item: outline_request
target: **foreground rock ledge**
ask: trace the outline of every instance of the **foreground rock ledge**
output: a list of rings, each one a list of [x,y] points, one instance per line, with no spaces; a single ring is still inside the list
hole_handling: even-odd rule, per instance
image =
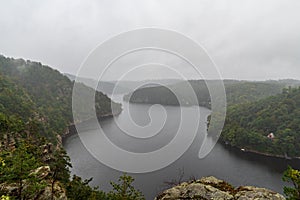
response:
[[[224,181],[211,176],[212,177],[205,177],[195,181],[185,182],[181,183],[181,184],[167,190],[166,190],[156,197],[155,200],[180,200],[184,199],[211,200],[247,200],[254,199],[259,200],[261,199],[266,200],[270,199],[275,200],[284,200],[285,198],[280,194],[264,188],[259,188],[251,186],[244,186],[235,188],[229,184]]]

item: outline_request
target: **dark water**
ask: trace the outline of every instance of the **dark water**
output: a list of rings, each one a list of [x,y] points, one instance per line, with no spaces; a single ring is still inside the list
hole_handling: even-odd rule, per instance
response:
[[[180,158],[170,165],[157,171],[141,174],[131,174],[135,179],[135,186],[144,193],[147,199],[153,199],[159,192],[168,187],[165,182],[179,179],[181,173],[183,176],[183,181],[192,177],[198,178],[212,175],[229,182],[235,186],[242,185],[251,185],[269,188],[282,194],[282,189],[285,184],[281,181],[282,174],[288,165],[295,167],[300,168],[299,161],[266,157],[243,152],[223,146],[222,144],[217,144],[207,157],[203,159],[198,159],[198,153],[203,137],[206,132],[206,117],[210,111],[200,107],[200,125],[195,139],[190,147]],[[138,152],[146,152],[155,150],[162,147],[171,141],[178,128],[180,120],[180,115],[182,112],[191,113],[199,108],[194,107],[184,108],[169,106],[165,106],[165,112],[159,107],[152,107],[150,116],[148,112],[151,105],[133,104],[128,104],[121,102],[125,105],[129,105],[130,114],[133,120],[140,126],[144,126],[150,123],[150,118],[154,119],[152,125],[160,126],[160,118],[162,121],[167,113],[167,119],[162,129],[157,135],[145,140],[135,139],[123,133],[112,118],[101,121],[101,126],[110,140],[120,147],[129,151]],[[86,149],[77,135],[73,135],[66,140],[64,145],[70,157],[73,166],[72,172],[84,178],[88,178],[93,177],[92,185],[99,187],[104,190],[111,190],[109,181],[116,181],[122,172],[109,168],[95,159]],[[97,134],[97,122],[90,122],[80,126],[91,143],[95,143],[95,137]],[[128,117],[128,108],[124,106],[124,110],[115,120],[126,129],[130,129],[131,122]],[[188,125],[183,128],[187,135],[192,131]],[[106,151],[99,147],[99,151]]]

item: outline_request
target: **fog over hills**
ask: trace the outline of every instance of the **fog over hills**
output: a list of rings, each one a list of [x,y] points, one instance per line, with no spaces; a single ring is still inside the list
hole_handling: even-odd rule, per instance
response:
[[[55,67],[61,71],[76,74],[80,66],[89,53],[101,43],[115,35],[129,30],[147,27],[155,27],[177,31],[193,39],[205,48],[218,67],[222,77],[228,79],[262,80],[291,78],[300,79],[299,57],[300,47],[300,19],[299,15],[300,2],[296,0],[283,1],[279,0],[255,0],[243,2],[236,0],[225,1],[221,0],[204,1],[192,0],[188,1],[176,0],[161,1],[157,0],[146,0],[142,2],[135,0],[128,2],[118,0],[113,2],[104,0],[105,1],[92,0],[88,2],[82,1],[18,1],[3,1],[0,10],[0,22],[2,30],[0,41],[1,46],[0,53],[10,56],[33,60],[38,60],[45,64]],[[149,55],[145,52],[134,56],[134,59],[146,60]],[[169,64],[178,69],[182,69],[181,63],[171,59]],[[133,63],[129,58],[120,63],[118,70],[127,63]],[[112,80],[116,79],[117,69],[108,78]],[[163,78],[170,78],[168,73],[160,71]],[[188,79],[193,79],[194,74],[187,72]],[[145,73],[144,75],[155,77],[157,73]],[[170,60],[164,55],[160,54],[164,61]],[[89,78],[97,79],[91,71]],[[142,78],[136,75],[136,79]]]

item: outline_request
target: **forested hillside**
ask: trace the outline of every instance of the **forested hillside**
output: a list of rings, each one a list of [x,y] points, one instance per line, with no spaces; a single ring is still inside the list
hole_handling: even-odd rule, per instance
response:
[[[99,91],[105,94],[122,94],[127,93],[131,90],[129,88],[123,87],[122,88],[122,84],[118,84],[114,82],[104,81],[99,81],[92,79],[88,78],[78,77],[76,79],[76,76],[71,74],[65,73],[64,75],[68,77],[71,81],[75,81],[76,80],[77,82],[84,83],[86,86],[93,87],[97,86],[97,91]]]
[[[135,90],[135,91],[124,96],[124,100],[129,101],[133,103],[147,103],[151,104],[174,105],[181,105],[186,106],[195,105],[199,105],[207,107],[210,107],[210,98],[207,87],[204,81],[190,81],[188,82],[181,82],[166,86],[162,86],[142,88]]]
[[[77,200],[89,199],[94,200],[119,200],[124,199],[143,200],[143,195],[132,186],[133,178],[126,175],[121,176],[117,183],[111,182],[112,190],[108,193],[89,186],[89,182],[93,179],[83,180],[74,174],[71,180],[69,167],[71,167],[70,160],[66,153],[59,144],[55,145],[40,135],[44,130],[44,126],[39,121],[31,120],[26,123],[18,118],[19,114],[13,114],[9,116],[1,112],[0,113],[0,173],[0,198],[7,200],[21,199],[24,200],[44,200],[53,199],[68,200],[66,199]]]
[[[106,193],[88,185],[91,180],[83,180],[75,174],[71,180],[69,168],[71,167],[70,160],[56,136],[63,134],[69,124],[73,123],[72,110],[72,88],[74,83],[57,71],[50,68],[39,63],[18,59],[6,58],[0,55],[0,199],[33,199],[59,199],[63,200],[70,199],[76,200],[89,199],[108,199],[112,200],[127,199],[144,199],[139,191],[135,190],[131,184],[134,179],[126,175],[122,176],[117,183],[112,182],[112,191]],[[97,92],[95,96],[96,106],[96,111],[99,117],[111,115],[110,99],[101,93]],[[85,91],[92,92],[91,89],[80,83],[79,87]],[[121,111],[120,104],[113,103],[117,111]],[[122,191],[118,190],[122,187]]]
[[[242,82],[234,84],[229,84],[225,82],[226,95],[227,101],[227,105],[229,106],[243,103],[247,103],[256,101],[263,98],[281,93],[282,89],[286,87],[286,84],[281,83],[277,81],[272,82],[274,83],[262,82]]]
[[[27,121],[35,116],[36,108],[35,104],[27,93],[24,89],[20,87],[11,80],[4,76],[0,74],[0,112],[12,116],[16,117],[20,117],[22,120]]]
[[[227,114],[224,128],[221,137],[224,142],[233,146],[250,151],[285,157],[300,157],[300,89],[296,89],[299,85],[299,81],[295,80],[284,80],[259,82],[239,81],[229,80],[224,82],[227,100]],[[184,85],[185,83],[178,83],[169,86],[170,89],[163,86],[139,89],[125,96],[124,99],[136,103],[155,103],[171,105],[179,105],[179,101],[184,103],[180,105],[195,105],[196,103],[191,97],[190,93]],[[199,101],[198,105],[202,106],[209,107],[210,99],[209,93],[204,81],[189,81]]]
[[[63,134],[69,124],[73,123],[72,106],[72,91],[74,82],[73,82],[56,70],[37,62],[27,61],[20,59],[7,58],[3,56],[0,56],[0,72],[2,79],[9,79],[6,84],[8,84],[9,88],[5,87],[1,88],[2,97],[0,104],[4,105],[6,115],[12,114],[17,115],[21,118],[33,118],[33,114],[41,121],[43,121],[46,126],[45,128],[48,133],[47,137],[54,137],[51,133],[59,134]],[[106,96],[99,92],[96,92],[96,111],[98,116],[111,114],[111,100]],[[83,85],[81,87],[83,91],[89,91],[91,89]],[[117,109],[115,110],[121,110],[121,105],[113,103]]]
[[[258,101],[229,107],[224,128],[221,137],[223,141],[233,146],[246,149],[244,150],[254,151],[287,157],[300,157],[300,89],[289,87],[288,89],[284,89],[282,93],[275,96],[272,96]]]
[[[149,103],[153,104],[156,103],[166,105],[179,105],[179,100],[182,104],[180,105],[198,105],[210,108],[210,95],[208,89],[206,85],[206,81],[202,80],[192,80],[188,82],[182,82],[175,84],[169,85],[168,87],[162,86],[147,88],[141,88],[137,90],[132,93],[127,94],[124,99],[133,103]],[[225,80],[224,83],[227,101],[227,104],[230,105],[251,102],[273,95],[280,93],[285,86],[286,88],[286,82],[273,81],[271,82],[253,82],[230,80]],[[206,80],[212,85],[216,83],[216,81],[212,80]],[[196,99],[192,97],[196,94]]]

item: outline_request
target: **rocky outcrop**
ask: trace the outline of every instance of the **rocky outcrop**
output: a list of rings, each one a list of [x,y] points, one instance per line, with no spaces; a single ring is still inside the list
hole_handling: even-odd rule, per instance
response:
[[[44,179],[48,176],[51,171],[49,166],[42,166],[36,169],[31,172],[30,176],[34,176],[38,178],[39,179]]]
[[[254,199],[275,200],[283,200],[285,199],[282,195],[267,189],[263,188],[259,188],[251,186],[246,186],[235,188],[229,184],[224,181],[211,176],[212,177],[205,177],[195,181],[185,182],[178,185],[163,192],[154,199],[157,200],[180,200],[184,199],[211,200],[250,200]]]
[[[53,195],[52,192],[52,188],[50,184],[47,185],[44,189],[39,195],[39,196],[34,199],[41,200],[47,200],[52,199],[52,194],[53,196],[53,200],[67,200],[66,192],[64,188],[61,186],[59,182],[55,182],[54,186],[53,187]]]
[[[246,199],[244,200],[251,199],[269,199],[280,200],[285,199],[282,195],[267,189],[263,188],[259,188],[251,186],[244,186],[246,187],[242,187],[238,188],[238,191],[235,196],[237,200],[238,199],[241,200]]]

